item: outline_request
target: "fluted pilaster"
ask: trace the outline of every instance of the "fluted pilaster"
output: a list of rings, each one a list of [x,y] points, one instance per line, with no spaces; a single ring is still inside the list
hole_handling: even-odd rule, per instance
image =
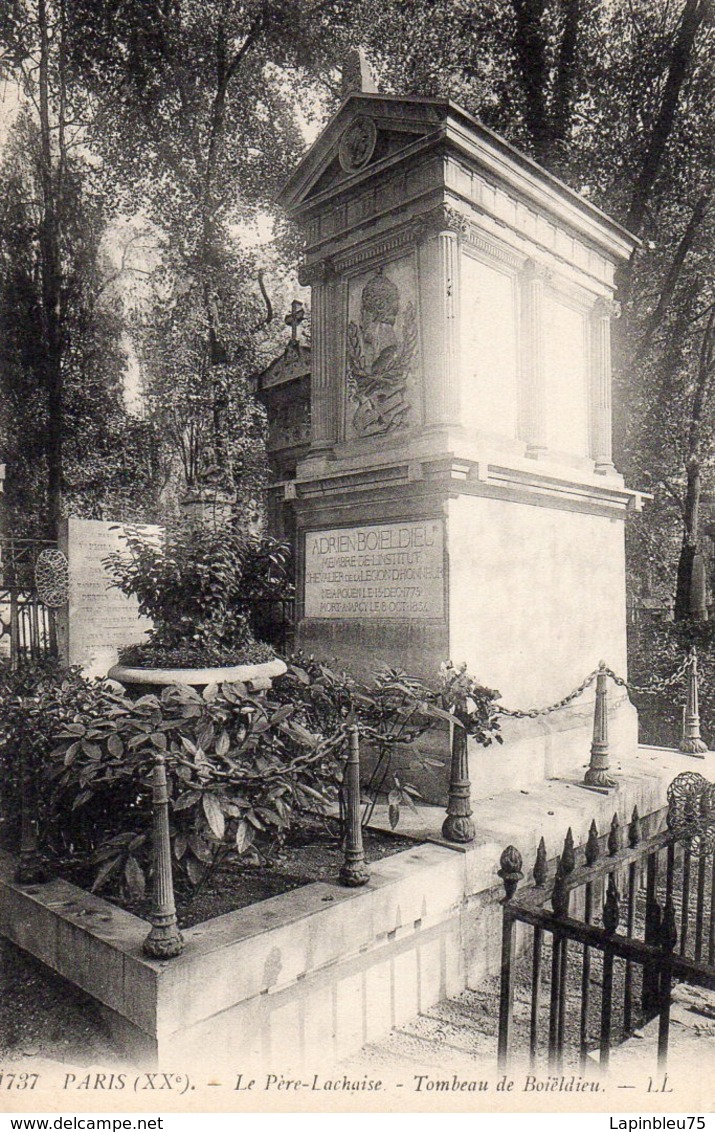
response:
[[[522,329],[521,340],[521,375],[519,405],[519,430],[521,438],[526,442],[526,454],[536,458],[547,449],[547,422],[544,323],[544,289],[550,273],[544,265],[530,258],[522,268],[521,285]]]
[[[313,449],[331,447],[337,439],[338,425],[339,392],[335,378],[338,369],[332,364],[334,330],[338,313],[336,306],[336,279],[332,264],[328,259],[302,267],[299,280],[303,286],[311,285],[311,329],[312,351],[311,396],[311,445]]]
[[[611,319],[618,316],[620,312],[619,304],[609,299],[600,298],[594,305],[591,314],[590,326],[591,342],[591,406],[590,453],[595,462],[595,471],[600,474],[606,474],[614,469],[612,457],[612,382],[611,359]]]
[[[460,419],[459,326],[460,304],[460,238],[469,223],[465,216],[449,206],[441,206],[415,221],[415,232],[419,246],[419,271],[422,296],[424,373],[425,377],[425,423],[429,426],[458,424]]]

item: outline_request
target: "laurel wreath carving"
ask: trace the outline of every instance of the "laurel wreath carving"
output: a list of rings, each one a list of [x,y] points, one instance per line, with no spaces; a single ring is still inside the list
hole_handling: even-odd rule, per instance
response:
[[[38,556],[35,566],[35,581],[38,597],[48,608],[58,608],[67,602],[69,589],[69,564],[67,558],[63,552],[55,548],[49,548],[42,551]]]
[[[398,346],[389,348],[369,368],[363,353],[360,338],[360,328],[354,320],[349,323],[347,339],[348,349],[348,386],[350,398],[358,404],[352,421],[357,434],[368,435],[394,431],[404,426],[410,411],[407,388],[418,339],[416,312],[413,303],[409,302],[404,312],[402,340]]]

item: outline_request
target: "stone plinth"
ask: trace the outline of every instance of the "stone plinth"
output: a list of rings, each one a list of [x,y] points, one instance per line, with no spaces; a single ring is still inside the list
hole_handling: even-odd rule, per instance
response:
[[[612,461],[610,333],[616,267],[628,258],[637,242],[625,230],[450,102],[360,94],[349,97],[300,164],[282,194],[282,202],[306,233],[304,281],[312,286],[311,439],[284,494],[294,509],[300,572],[297,641],[306,650],[364,672],[388,663],[434,679],[441,660],[466,661],[477,679],[500,690],[510,707],[539,707],[562,698],[603,659],[622,674],[626,667],[624,518],[641,500],[626,488]],[[538,775],[590,745],[589,697],[569,721],[527,721],[507,729],[512,752],[531,749]],[[635,712],[622,696],[613,706],[613,735],[621,742],[635,742]],[[503,787],[520,774],[505,751]]]

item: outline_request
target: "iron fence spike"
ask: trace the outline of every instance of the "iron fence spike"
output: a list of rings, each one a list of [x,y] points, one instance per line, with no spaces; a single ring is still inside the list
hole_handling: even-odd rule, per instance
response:
[[[569,875],[574,871],[575,865],[574,841],[571,827],[569,827],[564,842],[561,859],[562,863],[562,867],[565,875]]]
[[[611,872],[608,879],[607,891],[603,909],[603,922],[605,930],[610,934],[614,933],[618,925],[620,917],[620,895],[616,884],[615,875]]]
[[[628,832],[629,844],[630,848],[635,848],[639,843],[641,839],[641,825],[639,813],[637,805],[634,805],[631,821],[629,825]]]
[[[591,867],[596,863],[600,855],[600,850],[598,829],[594,818],[590,825],[588,837],[585,849],[585,859],[588,866]]]
[[[545,842],[543,836],[540,839],[537,850],[535,862],[533,870],[533,875],[535,882],[538,887],[543,887],[545,883],[547,875],[547,860]]]
[[[563,854],[557,858],[557,867],[551,899],[554,916],[561,917],[568,915],[569,897],[569,893],[566,884],[566,879],[567,873],[564,865]]]

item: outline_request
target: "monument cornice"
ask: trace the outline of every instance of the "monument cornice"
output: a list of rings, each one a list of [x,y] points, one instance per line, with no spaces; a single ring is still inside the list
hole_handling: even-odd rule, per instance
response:
[[[397,218],[397,214],[410,211],[404,207],[392,211],[396,218],[395,226],[387,231],[370,234],[350,248],[311,261],[299,267],[299,282],[304,286],[325,282],[344,271],[363,265],[392,252],[422,244],[442,233],[447,233],[460,237],[467,246],[483,252],[488,257],[518,268],[524,263],[524,256],[498,241],[485,236],[477,227],[473,218],[447,202],[443,202],[425,211],[416,213],[406,220],[402,217]]]
[[[519,200],[530,204],[607,254],[616,263],[626,260],[639,243],[638,239],[567,185],[540,167],[451,101],[368,94],[352,94],[342,105],[321,136],[310,149],[279,196],[279,201],[294,217],[325,205],[329,200],[356,192],[361,184],[388,169],[430,151],[459,154],[475,172],[486,172]],[[403,148],[366,165],[356,172],[310,196],[311,191],[329,165],[337,156],[340,140],[352,121],[359,116],[372,118],[379,128],[381,118],[395,117],[399,108],[403,133],[421,135]]]
[[[310,279],[310,282],[322,281],[330,276],[324,274],[320,264],[330,263],[330,272],[340,274],[396,251],[413,247],[415,243],[415,231],[411,221],[403,221],[401,225],[384,232],[371,234],[363,240],[349,248],[338,252],[321,260],[316,260],[308,266],[305,272],[301,269],[300,280],[307,279],[315,268],[315,279]]]
[[[404,489],[412,493],[458,495],[465,494],[497,498],[544,507],[624,517],[628,513],[641,510],[644,503],[652,498],[648,493],[631,490],[618,483],[597,483],[576,477],[558,477],[545,473],[511,468],[504,465],[447,455],[421,459],[421,476],[415,477],[414,461],[384,462],[367,469],[324,471],[314,477],[295,480],[295,499],[307,506],[323,500],[330,506],[344,493],[355,502],[359,497],[368,498],[370,493]]]
[[[465,241],[466,246],[481,252],[490,259],[499,261],[514,268],[520,268],[524,261],[521,255],[505,245],[499,243],[496,239],[492,240],[471,223],[467,229]]]
[[[431,183],[397,205],[390,200],[389,180],[374,210],[361,210],[360,239],[355,241],[355,226],[344,217],[334,229],[308,239],[305,253],[318,259],[329,257],[345,266],[351,258],[351,249],[381,238],[390,238],[403,228],[405,215],[409,215],[413,239],[420,243],[444,231],[459,234],[465,246],[475,247],[494,258],[518,268],[524,263],[525,257],[539,259],[547,269],[559,272],[562,267],[569,273],[593,281],[596,289],[612,287],[612,264],[600,250],[550,224],[553,239],[546,243],[544,231],[519,234],[518,247],[514,242],[514,229],[502,218],[503,209],[469,197],[444,181]],[[564,236],[572,240],[574,254],[568,255],[559,249],[558,242]],[[500,194],[517,210],[521,203],[493,185],[489,185],[496,195]],[[483,224],[486,218],[495,232],[486,234]],[[355,262],[365,262],[371,258],[370,254],[361,254]],[[408,236],[397,235],[398,241],[407,242]],[[434,204],[438,197],[446,198]],[[351,247],[344,247],[349,239]],[[381,227],[379,234],[373,230]]]

